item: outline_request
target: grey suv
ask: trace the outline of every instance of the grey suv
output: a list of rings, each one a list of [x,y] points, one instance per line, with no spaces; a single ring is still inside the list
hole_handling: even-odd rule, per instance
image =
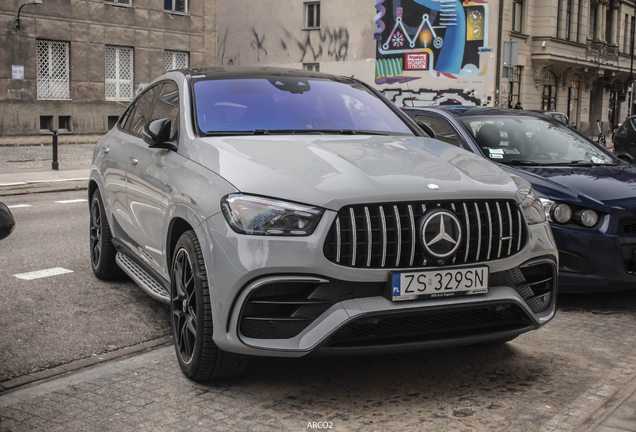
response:
[[[182,371],[193,380],[233,377],[241,372],[250,356],[300,357],[312,353],[337,354],[371,354],[507,340],[547,323],[555,314],[557,253],[541,203],[526,181],[510,175],[483,158],[425,136],[415,124],[374,89],[356,79],[304,71],[263,68],[218,68],[171,71],[151,83],[133,102],[115,126],[96,146],[89,182],[91,263],[99,279],[116,279],[126,274],[151,296],[170,305],[176,353]]]

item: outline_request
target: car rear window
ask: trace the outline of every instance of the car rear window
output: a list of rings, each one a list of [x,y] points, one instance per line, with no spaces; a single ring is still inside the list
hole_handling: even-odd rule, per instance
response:
[[[218,132],[235,132],[261,130],[273,131],[334,130],[370,131],[391,134],[414,135],[404,121],[393,112],[387,104],[363,86],[353,81],[349,83],[338,82],[327,79],[313,79],[283,77],[277,78],[206,80],[194,82],[194,94],[198,126],[203,133]]]

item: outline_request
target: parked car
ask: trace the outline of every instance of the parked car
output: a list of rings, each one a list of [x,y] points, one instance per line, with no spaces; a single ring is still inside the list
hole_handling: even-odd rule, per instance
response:
[[[636,116],[631,116],[624,121],[616,131],[613,136],[613,151],[617,157],[631,164],[635,162],[636,158]]]
[[[543,114],[553,118],[559,121],[567,126],[571,126],[569,118],[566,114],[559,112],[555,111],[539,110],[528,110],[531,112],[535,112]]]
[[[9,208],[5,204],[0,202],[0,240],[4,239],[10,235],[14,229],[15,225],[15,220]]]
[[[99,279],[119,278],[121,269],[154,298],[169,303],[177,358],[183,372],[193,380],[231,377],[241,372],[249,356],[299,357],[311,353],[368,354],[508,340],[547,323],[555,313],[557,253],[541,202],[525,180],[507,173],[485,159],[425,136],[412,120],[371,87],[356,79],[305,71],[265,68],[217,68],[172,71],[155,80],[136,98],[112,130],[96,144],[89,185],[91,258],[93,271]]]
[[[549,218],[559,251],[559,283],[561,292],[586,292],[636,289],[636,168],[622,162],[611,153],[575,130],[549,117],[527,111],[487,108],[456,107],[451,109],[435,108],[404,108],[409,116],[428,125],[441,140],[496,162],[511,174],[520,176],[530,182],[542,201]]]

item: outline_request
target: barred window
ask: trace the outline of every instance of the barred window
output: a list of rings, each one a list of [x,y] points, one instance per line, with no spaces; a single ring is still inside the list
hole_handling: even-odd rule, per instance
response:
[[[172,70],[188,68],[189,64],[189,53],[185,52],[169,51],[164,51],[164,73]]]
[[[70,99],[69,60],[69,43],[37,40],[36,44],[37,54],[37,99]]]
[[[164,10],[169,11],[187,13],[188,0],[164,0]]]
[[[121,100],[128,101],[133,99],[133,49],[128,47],[106,46],[105,49],[105,96],[106,100],[121,101]]]

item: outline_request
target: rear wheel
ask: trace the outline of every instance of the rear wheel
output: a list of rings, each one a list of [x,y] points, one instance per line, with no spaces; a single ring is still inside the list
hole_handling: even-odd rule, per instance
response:
[[[197,381],[232,378],[241,374],[247,366],[247,357],[222,351],[212,342],[213,326],[210,295],[203,256],[200,245],[193,230],[184,233],[177,242],[173,257],[171,275],[171,318],[176,354],[181,369],[188,378]]]
[[[90,208],[90,255],[93,272],[98,279],[105,280],[110,280],[124,278],[125,274],[116,263],[116,251],[112,241],[112,236],[106,215],[100,191],[96,190],[92,196]]]

